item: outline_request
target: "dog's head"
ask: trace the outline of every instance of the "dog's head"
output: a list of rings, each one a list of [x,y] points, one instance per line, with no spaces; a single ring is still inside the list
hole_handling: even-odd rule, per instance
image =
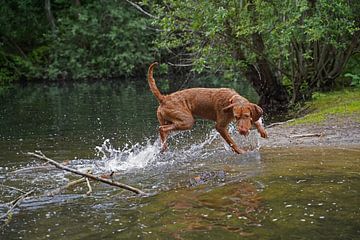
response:
[[[253,123],[259,120],[260,117],[262,116],[263,112],[262,108],[255,104],[248,102],[243,103],[234,99],[230,99],[230,105],[224,108],[224,111],[229,111],[231,110],[236,121],[236,127],[238,131],[240,134],[245,136],[249,134],[249,131]]]

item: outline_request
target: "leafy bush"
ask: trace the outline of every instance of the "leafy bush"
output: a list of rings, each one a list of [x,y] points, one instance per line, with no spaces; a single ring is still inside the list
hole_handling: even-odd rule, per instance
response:
[[[50,64],[46,72],[47,76],[51,79],[55,79],[60,76],[74,79],[93,78],[105,78],[130,75],[134,73],[136,67],[153,59],[152,52],[151,41],[153,37],[151,32],[146,27],[147,19],[140,17],[134,9],[124,4],[123,1],[107,1],[107,4],[100,4],[95,2],[79,7],[72,7],[68,10],[62,11],[57,19],[57,25],[58,29],[56,34],[50,33],[45,36],[50,43]]]
[[[16,0],[5,2],[0,10],[0,83],[16,81],[22,78],[27,79],[49,79],[53,80],[60,79],[109,78],[113,77],[133,75],[144,72],[144,68],[153,60],[153,47],[154,31],[147,28],[149,19],[145,17],[131,5],[121,0],[93,1],[79,1],[80,5],[72,2],[62,0],[50,1],[53,18],[53,22],[46,18],[46,12],[44,8],[44,1]]]

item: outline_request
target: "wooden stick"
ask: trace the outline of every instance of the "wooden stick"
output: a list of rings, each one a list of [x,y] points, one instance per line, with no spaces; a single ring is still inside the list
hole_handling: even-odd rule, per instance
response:
[[[2,184],[0,184],[1,187],[3,187],[18,191],[22,193],[27,193],[21,189],[14,187]]]
[[[38,166],[34,166],[18,169],[14,171],[10,172],[10,174],[13,174],[26,171],[39,170],[50,170],[55,167],[54,166],[47,164],[49,163],[45,163],[42,165]],[[68,164],[68,160],[66,160],[61,164],[66,165]]]
[[[90,184],[90,182],[88,178],[85,178],[86,180],[87,185],[89,190],[86,192],[86,195],[90,195],[92,192],[92,188]]]
[[[47,165],[36,166],[28,167],[15,170],[9,173],[11,174],[15,174],[21,172],[36,170],[40,169],[49,170],[52,168],[54,168],[53,166],[46,164]]]
[[[295,135],[291,135],[292,138],[297,138],[312,137],[321,137],[324,135],[321,133],[311,133],[307,134],[303,134]]]
[[[65,166],[45,156],[41,151],[37,151],[37,153],[29,152],[28,151],[27,155],[35,157],[39,159],[44,160],[48,162],[58,168],[75,174],[80,175],[87,178],[105,183],[114,186],[124,189],[128,190],[137,194],[146,195],[146,193],[136,188],[119,182],[113,181],[108,180],[88,173],[84,173],[74,169]]]
[[[267,125],[266,128],[270,128],[276,126],[281,125],[295,121],[295,119],[291,119],[283,122],[278,122]]]
[[[5,219],[3,218],[7,218],[8,215],[12,212],[15,207],[19,205],[22,201],[24,199],[28,196],[32,194],[35,190],[33,189],[23,194],[14,200],[9,203],[10,204],[12,205],[10,209],[4,214],[0,217],[0,220]]]
[[[68,188],[73,186],[74,185],[85,182],[86,181],[85,177],[78,179],[68,183],[64,186],[57,188],[53,190],[51,190],[47,192],[46,193],[47,196],[52,196],[59,193]]]

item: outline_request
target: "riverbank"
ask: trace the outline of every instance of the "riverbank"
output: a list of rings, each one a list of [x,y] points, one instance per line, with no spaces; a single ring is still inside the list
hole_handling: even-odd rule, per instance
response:
[[[327,94],[318,94],[313,101],[306,103],[300,112],[302,112],[302,116],[286,122],[269,125],[267,129],[269,135],[269,139],[261,139],[261,145],[264,147],[291,147],[314,146],[354,147],[360,147],[360,89],[353,89],[344,91],[334,92]]]

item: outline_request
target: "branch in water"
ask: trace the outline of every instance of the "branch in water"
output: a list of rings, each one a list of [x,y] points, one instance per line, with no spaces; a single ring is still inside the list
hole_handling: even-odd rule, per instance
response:
[[[85,178],[86,180],[87,185],[89,190],[87,191],[86,195],[90,195],[92,192],[92,188],[90,184],[90,182],[88,178]]]
[[[54,190],[51,190],[45,193],[45,195],[50,196],[52,196],[60,193],[66,189],[78,184],[85,182],[86,182],[86,178],[84,177],[79,179],[78,179],[68,183],[64,186],[58,188]]]
[[[29,152],[28,151],[27,155],[35,157],[39,159],[44,160],[48,162],[58,168],[75,174],[80,175],[87,178],[105,183],[114,186],[127,190],[128,190],[137,194],[146,195],[146,193],[134,187],[118,182],[102,178],[88,173],[84,173],[79,171],[78,170],[67,167],[47,157],[41,152],[37,150],[37,153]]]
[[[30,195],[36,190],[33,189],[21,195],[17,198],[9,203],[11,205],[12,205],[10,209],[4,214],[0,217],[0,220],[7,221],[4,219],[7,219],[9,215],[10,215],[14,208],[18,206],[22,201],[24,199]],[[6,223],[5,224],[6,226]]]

